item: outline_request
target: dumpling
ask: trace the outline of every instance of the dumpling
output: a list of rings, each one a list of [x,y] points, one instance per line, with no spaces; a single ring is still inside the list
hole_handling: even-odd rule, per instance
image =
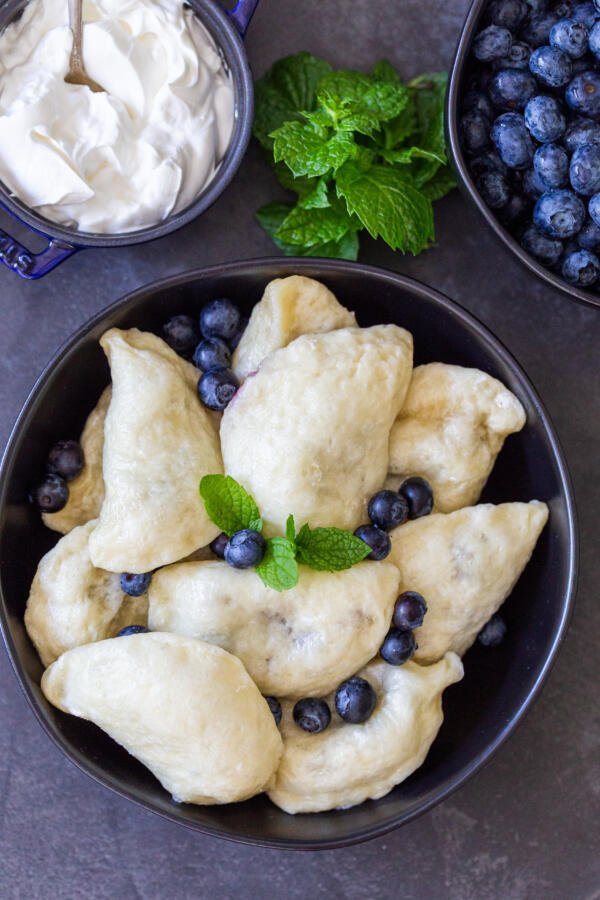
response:
[[[104,494],[104,484],[102,474],[102,454],[104,442],[104,423],[111,396],[111,388],[109,385],[102,393],[96,406],[89,415],[83,430],[80,440],[85,462],[81,473],[69,483],[69,498],[64,508],[58,512],[41,514],[44,524],[51,529],[66,535],[73,528],[96,518],[99,514]]]
[[[265,586],[253,570],[237,570],[220,561],[172,565],[155,573],[149,592],[149,623],[151,629],[183,634],[217,644],[239,657],[263,694],[298,697],[327,693],[363,666],[376,654],[389,628],[400,577],[396,567],[386,562],[364,562],[344,571],[333,573],[317,571],[301,566],[299,584],[294,588],[280,593]]]
[[[273,280],[266,287],[261,301],[253,308],[247,327],[233,356],[232,369],[241,381],[258,369],[263,359],[272,351],[283,347],[302,334],[327,332],[344,327],[350,327],[356,324],[354,314],[341,305],[330,290],[317,281],[298,274]]]
[[[447,512],[476,503],[507,435],[519,431],[527,421],[521,403],[501,382],[479,370],[436,362],[415,368],[404,406],[391,432],[390,443],[390,472],[404,478],[413,475],[424,477],[432,486],[436,511]]]
[[[435,513],[400,526],[391,532],[392,550],[389,558],[401,569],[401,591],[413,590],[423,594],[428,606],[423,624],[415,633],[418,646],[415,657],[418,662],[430,663],[441,658],[449,649],[461,655],[471,646],[479,631],[510,593],[530,558],[538,538],[548,518],[548,509],[545,503],[534,500],[528,503],[484,504],[459,510],[448,514]]]
[[[269,354],[254,377],[248,378],[225,410],[221,424],[221,443],[226,473],[234,477],[254,496],[261,511],[267,534],[282,533],[288,514],[293,513],[299,526],[306,521],[312,526],[333,526],[353,530],[365,519],[367,499],[382,486],[389,464],[389,432],[404,400],[412,370],[412,336],[396,325],[382,325],[369,328],[345,328],[322,334],[301,336],[284,348]]]
[[[246,799],[266,789],[278,765],[283,744],[269,707],[237,658],[210,644],[177,635],[148,633],[112,639],[72,649],[60,657],[43,675],[41,687],[47,699],[61,710],[94,722],[147,767],[176,800],[198,804],[227,803]]]
[[[126,331],[111,328],[100,341],[110,361],[114,393],[106,416],[103,464],[105,495],[97,526],[90,536],[90,554],[95,566],[115,572],[146,572],[182,558],[213,540],[220,530],[209,520],[199,494],[199,482],[205,474],[223,472],[217,432],[213,423],[198,398],[196,388],[198,374],[194,367],[179,357],[159,337],[133,329]]]
[[[45,667],[68,649],[112,636],[121,628],[131,624],[145,625],[147,617],[147,595],[137,598],[129,597],[121,591],[119,575],[96,568],[91,561],[88,548],[89,537],[97,522],[93,520],[84,525],[75,527],[54,546],[41,560],[31,586],[25,614],[25,625]]]
[[[373,661],[359,674],[371,683],[377,694],[377,705],[370,718],[362,724],[346,724],[334,714],[329,728],[318,734],[306,733],[293,722],[293,702],[284,701],[281,727],[284,751],[274,784],[269,791],[269,799],[288,813],[316,812],[353,806],[366,800],[380,798],[405,779],[422,764],[443,721],[441,696],[444,689],[462,678],[463,667],[457,655],[449,653],[434,666],[422,667],[412,662],[396,667],[381,661]],[[334,709],[333,698],[329,698],[330,707]]]

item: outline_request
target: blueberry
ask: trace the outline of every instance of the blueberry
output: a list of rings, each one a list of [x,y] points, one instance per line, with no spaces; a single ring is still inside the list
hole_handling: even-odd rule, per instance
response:
[[[593,53],[595,57],[600,58],[600,22],[597,22],[590,31],[589,36],[589,50]]]
[[[194,352],[193,359],[194,365],[201,370],[205,371],[223,369],[228,369],[231,363],[231,354],[228,346],[224,341],[219,338],[208,338],[201,341],[197,346]]]
[[[582,22],[590,31],[593,27],[593,26],[600,16],[600,12],[595,7],[593,2],[584,2],[582,3],[577,3],[572,10],[571,16],[575,21]]]
[[[482,114],[475,111],[471,111],[463,115],[460,121],[460,130],[462,138],[462,144],[467,153],[472,154],[476,154],[485,149],[490,142],[490,131],[491,123],[489,119]]]
[[[329,725],[331,718],[329,707],[325,700],[310,697],[299,700],[294,706],[293,711],[293,718],[297,725],[304,730],[311,733],[318,733],[323,731]]]
[[[198,342],[200,337],[198,326],[193,318],[187,315],[176,315],[168,320],[163,326],[163,337],[166,342],[174,351],[183,356],[190,356]]]
[[[218,557],[224,559],[226,546],[229,540],[228,536],[223,531],[209,544],[210,550]]]
[[[529,71],[516,68],[509,68],[498,71],[491,80],[489,87],[489,94],[492,101],[498,108],[511,110],[522,109],[536,92],[538,88],[535,79]]]
[[[272,696],[264,696],[266,701],[274,718],[276,726],[280,724],[282,717],[282,710],[281,705],[278,699]]]
[[[559,19],[567,18],[571,15],[573,7],[573,3],[568,0],[562,0],[562,2],[555,3],[553,7],[553,11],[555,15],[559,16]]]
[[[373,524],[384,530],[389,530],[402,524],[408,519],[409,509],[407,501],[396,492],[389,490],[382,490],[375,494],[370,500],[368,506],[368,514]]]
[[[533,145],[525,124],[523,116],[518,113],[511,112],[500,115],[495,121],[492,130],[492,137],[501,159],[508,167],[518,169],[530,167],[533,156]]]
[[[577,59],[583,56],[587,52],[588,46],[588,34],[586,26],[582,23],[569,18],[563,18],[553,26],[550,33],[549,40],[551,46],[565,53],[573,59]]]
[[[499,209],[504,207],[510,198],[510,188],[506,176],[500,172],[494,171],[489,171],[477,176],[475,180],[477,188],[487,206],[493,209]]]
[[[409,511],[408,516],[409,519],[416,519],[427,515],[431,513],[433,506],[433,493],[430,484],[423,478],[417,476],[413,476],[404,480],[400,487],[398,492],[407,502]]]
[[[514,42],[508,55],[500,60],[494,62],[493,65],[498,68],[522,69],[527,70],[529,66],[529,58],[531,54],[531,48],[523,42]]]
[[[529,100],[524,111],[524,118],[526,126],[534,138],[540,142],[557,141],[565,132],[566,122],[561,105],[558,100],[553,97],[542,95],[536,95]]]
[[[578,147],[574,152],[571,158],[569,171],[569,175],[572,187],[577,193],[589,196],[600,190],[600,144],[585,144]]]
[[[416,649],[416,643],[412,631],[392,628],[388,633],[380,649],[380,654],[383,659],[391,665],[401,665],[407,662],[413,655]]]
[[[240,312],[236,304],[225,298],[220,298],[205,304],[200,313],[199,321],[202,334],[205,338],[218,337],[228,342],[236,334],[240,321]]]
[[[529,63],[530,72],[539,80],[549,87],[562,87],[568,83],[572,75],[572,64],[569,56],[559,49],[546,45],[537,48],[532,52]]]
[[[588,52],[578,59],[573,59],[572,64],[572,77],[590,70],[593,70],[597,63],[596,58],[589,52]]]
[[[567,254],[564,258],[562,266],[562,274],[566,281],[572,284],[582,287],[587,287],[595,283],[600,275],[600,261],[596,255],[590,251],[585,249],[581,249]]]
[[[221,411],[225,409],[238,389],[239,383],[236,378],[230,370],[212,370],[203,373],[198,382],[197,388],[200,399],[205,406],[216,411]]]
[[[488,62],[504,57],[509,53],[513,39],[510,31],[506,28],[494,25],[491,25],[478,33],[474,40],[472,50],[474,56],[481,62]]]
[[[246,328],[248,324],[248,319],[244,317],[239,319],[240,320],[236,331],[229,340],[229,346],[232,351],[237,347]]]
[[[541,180],[538,173],[532,168],[525,171],[522,184],[525,195],[532,200],[536,200],[548,189]]]
[[[574,121],[570,122],[564,135],[563,143],[568,153],[571,154],[580,146],[584,144],[600,144],[600,125],[589,118],[583,117],[578,117]]]
[[[262,535],[257,531],[250,529],[244,529],[233,534],[229,540],[225,548],[224,555],[225,560],[230,566],[241,569],[253,567],[259,564],[264,556],[266,544]]]
[[[541,262],[549,266],[557,263],[561,256],[563,251],[563,245],[561,241],[556,239],[552,239],[544,235],[540,232],[534,226],[530,226],[524,233],[521,238],[521,244],[525,250]]]
[[[122,591],[131,596],[138,597],[146,593],[150,585],[152,577],[152,573],[143,573],[139,574],[127,573],[122,573],[120,577],[120,586]]]
[[[533,218],[534,224],[540,231],[552,238],[565,239],[573,236],[579,231],[585,220],[585,207],[579,198],[571,191],[564,189],[546,191],[539,199],[534,208]]]
[[[355,675],[338,686],[335,696],[335,704],[338,715],[346,722],[356,724],[366,721],[371,715],[375,707],[377,699],[375,691],[371,684],[365,679]]]
[[[528,15],[528,9],[526,4],[521,0],[495,0],[489,5],[487,15],[488,19],[492,24],[506,28],[512,32],[517,31]]]
[[[582,248],[593,251],[600,251],[600,228],[590,217],[582,227],[577,236],[577,243]]]
[[[548,0],[525,0],[529,15],[536,15],[547,12],[548,6]]]
[[[379,561],[387,557],[391,550],[391,541],[387,532],[374,525],[367,524],[359,526],[353,533],[371,547],[371,553],[365,558],[368,559]]]
[[[485,116],[491,120],[495,116],[493,106],[487,95],[480,91],[475,90],[471,90],[466,93],[462,99],[461,105],[463,113],[472,112],[478,112]]]
[[[546,12],[542,12],[532,15],[521,31],[520,38],[529,45],[534,48],[547,44],[552,27],[555,25],[559,18],[554,13]]]
[[[595,118],[600,117],[600,74],[592,70],[588,70],[575,76],[569,83],[565,92],[565,98],[568,105],[577,112]]]
[[[591,217],[594,222],[600,227],[600,192],[590,197],[588,205],[588,210]]]
[[[48,472],[61,476],[65,481],[69,481],[76,477],[81,471],[84,465],[84,457],[82,449],[79,443],[73,440],[63,440],[55,444],[50,451],[47,463],[47,468]]]
[[[504,638],[507,630],[507,627],[503,619],[499,614],[494,614],[479,633],[478,638],[479,642],[484,646],[491,647],[499,645]]]
[[[123,628],[117,633],[116,637],[128,636],[129,635],[144,633],[149,633],[149,629],[145,626],[139,625],[133,624],[135,625],[130,625]]]
[[[532,200],[522,193],[514,193],[503,207],[499,211],[499,219],[507,226],[518,227],[531,219],[532,205]]]
[[[56,474],[48,474],[43,481],[34,486],[30,492],[29,497],[30,502],[41,511],[49,513],[56,512],[64,508],[69,498],[69,490],[64,478]]]
[[[398,598],[395,603],[392,621],[394,626],[400,630],[410,630],[421,626],[427,609],[427,605],[424,598],[420,593],[413,591],[404,591]]]
[[[469,164],[471,171],[475,177],[491,172],[498,172],[506,176],[509,174],[509,169],[501,159],[495,149],[484,152],[470,160]]]
[[[547,143],[540,146],[535,152],[533,161],[534,169],[546,189],[563,187],[567,182],[569,170],[569,161],[568,156],[564,149],[557,144]]]

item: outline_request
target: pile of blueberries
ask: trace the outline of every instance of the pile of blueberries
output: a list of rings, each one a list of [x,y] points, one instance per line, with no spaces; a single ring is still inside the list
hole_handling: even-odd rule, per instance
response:
[[[461,139],[471,173],[483,200],[533,257],[574,286],[600,290],[600,0],[581,2],[574,0],[492,0],[486,11],[483,26],[473,41],[468,89],[462,99],[459,124]]]

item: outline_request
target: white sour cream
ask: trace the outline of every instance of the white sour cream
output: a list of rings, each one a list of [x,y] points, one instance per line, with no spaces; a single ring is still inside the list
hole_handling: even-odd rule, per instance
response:
[[[84,231],[103,233],[127,232],[155,224],[189,205],[212,179],[229,143],[234,122],[234,95],[232,81],[208,32],[180,0],[84,0],[83,58],[87,74],[107,91],[93,94],[88,87],[64,83],[73,39],[68,23],[67,0],[30,0],[20,20],[10,25],[0,37],[0,178],[13,194],[38,213],[55,222]]]

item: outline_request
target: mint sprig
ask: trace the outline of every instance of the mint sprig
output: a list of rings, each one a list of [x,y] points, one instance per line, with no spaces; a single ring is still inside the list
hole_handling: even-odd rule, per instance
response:
[[[333,572],[344,570],[361,561],[371,552],[371,548],[362,540],[349,532],[334,527],[310,529],[306,523],[302,527],[295,539],[298,561],[316,570]]]
[[[229,476],[217,475],[207,475],[202,478],[199,489],[209,518],[229,537],[237,531],[248,529],[262,531],[262,520],[256,503],[250,494],[234,479]]]
[[[278,591],[282,591],[293,588],[298,582],[299,578],[298,564],[296,560],[294,544],[286,538],[280,537],[267,539],[265,553],[262,560],[256,568],[257,573],[265,585]]]

